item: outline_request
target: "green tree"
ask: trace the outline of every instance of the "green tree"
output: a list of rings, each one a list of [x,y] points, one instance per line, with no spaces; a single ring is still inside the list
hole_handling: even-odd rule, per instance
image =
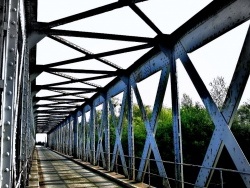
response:
[[[209,87],[210,86],[212,87],[210,91],[211,96],[216,104],[217,104],[218,107],[221,108],[223,104],[227,93],[228,87],[226,85],[226,81],[225,83],[224,77],[220,76],[217,76],[217,77],[213,79],[213,81],[209,83]]]
[[[190,96],[185,93],[184,93],[182,98],[181,101],[181,106],[184,107],[192,107],[193,106],[193,102]]]

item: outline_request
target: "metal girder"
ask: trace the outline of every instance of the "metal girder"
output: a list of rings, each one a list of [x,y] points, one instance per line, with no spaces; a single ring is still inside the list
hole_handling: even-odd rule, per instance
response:
[[[104,157],[103,141],[104,125],[104,121],[103,123],[104,118],[108,118],[106,117],[104,117],[104,113],[102,111],[101,120],[101,124],[96,124],[97,134],[98,138],[97,139],[96,156],[95,155],[96,159],[95,159],[98,166],[99,166],[99,161],[101,160],[105,169],[107,168],[106,161]],[[101,155],[101,159],[100,158]],[[104,110],[104,107],[103,108]]]
[[[120,54],[123,53],[131,52],[133,51],[145,49],[153,47],[153,43],[149,43],[145,44],[129,47],[121,49],[119,49],[111,51],[94,54],[90,54],[82,57],[75,58],[62,61],[51,63],[45,66],[48,67],[52,67],[64,65],[78,62],[83,61],[94,59],[102,59],[102,57],[103,57]],[[121,67],[120,69],[116,69],[119,70],[123,70]]]
[[[93,53],[79,46],[78,46],[75,44],[60,37],[56,36],[47,36],[50,38],[67,46],[73,49],[78,51],[79,52],[84,53],[86,55],[91,55],[89,56],[93,55]],[[95,57],[97,58],[93,58],[99,61],[116,69],[122,69],[122,67],[120,67],[117,65],[111,62],[110,61],[103,58]]]
[[[12,187],[13,178],[12,173],[14,169],[13,166],[15,154],[14,150],[15,148],[14,141],[15,143],[16,121],[15,114],[14,110],[16,97],[16,93],[15,88],[15,84],[19,81],[17,76],[15,75],[16,71],[16,63],[18,63],[17,54],[18,26],[19,16],[18,18],[19,6],[19,2],[15,0],[11,0],[1,8],[6,9],[4,13],[6,15],[6,19],[4,23],[4,26],[6,30],[6,35],[2,38],[4,42],[2,45],[3,51],[4,52],[1,60],[1,64],[4,70],[1,78],[4,82],[1,111],[2,126],[0,128],[1,139],[0,166],[0,187]]]
[[[172,104],[173,124],[173,138],[174,142],[175,168],[175,179],[176,187],[182,188],[184,187],[183,166],[183,161],[182,142],[181,121],[180,110],[179,101],[178,80],[178,75],[176,62],[175,51],[174,47],[170,44],[170,48],[169,49],[169,44],[161,44],[160,47],[162,51],[169,59],[169,64],[171,75],[171,90]]]
[[[125,82],[127,89],[127,102],[128,108],[127,112],[128,128],[128,157],[129,155],[128,162],[128,178],[132,180],[136,179],[135,178],[135,153],[134,140],[134,136],[133,117],[133,100],[132,85],[131,80],[128,78],[123,79],[124,83]]]
[[[219,143],[223,142],[225,145],[236,167],[239,172],[250,172],[250,168],[249,163],[240,147],[237,142],[230,129],[228,123],[224,117],[221,113],[212,99],[203,82],[192,63],[181,44],[178,45],[179,50],[184,50],[180,54],[179,58],[182,62],[186,70],[202,100],[215,126],[214,134],[217,134],[212,136],[216,140],[211,143]],[[250,175],[240,173],[241,176],[246,186],[250,186]],[[216,156],[219,148],[212,146],[213,149],[206,152],[210,152],[210,156]],[[200,183],[205,183],[206,179],[206,177],[199,177],[204,179],[205,181],[201,181]],[[199,178],[198,177],[197,183],[198,188],[199,186]],[[208,163],[209,166],[213,164]],[[218,150],[212,150],[216,148]],[[206,163],[206,158],[205,161]]]
[[[80,13],[70,16],[63,18],[47,23],[40,23],[41,26],[39,27],[49,28],[56,27],[65,24],[75,21],[85,18],[87,18],[93,16],[109,11],[119,8],[125,5],[119,2],[114,2],[116,3],[113,3],[100,7],[90,10]]]
[[[6,0],[2,0],[0,3],[0,47],[1,45],[0,52],[0,60],[4,59],[3,58],[3,53],[4,47],[3,49],[4,43],[4,36],[7,30],[7,18],[5,13],[8,11],[6,11],[7,7],[6,4]],[[0,66],[0,71],[2,74],[2,63]]]
[[[36,69],[39,70],[45,71],[48,72],[60,72],[77,73],[94,74],[104,74],[113,75],[113,76],[117,75],[117,72],[119,71],[114,71],[98,70],[92,70],[76,69],[72,69],[56,68],[46,68],[46,65],[36,65]]]
[[[181,27],[171,34],[171,38],[173,38],[180,41],[187,53],[189,53],[205,45],[220,36],[234,28],[248,20],[249,20],[250,16],[250,2],[247,0],[231,0],[229,1],[225,0],[220,1],[212,1],[208,6],[203,9],[188,21],[184,24]]]
[[[39,85],[37,85],[34,89],[40,90],[43,89],[47,89],[52,90],[50,89],[55,90],[67,90],[71,91],[69,90],[78,91],[86,91],[93,92],[98,91],[98,88],[89,88],[73,87],[54,87]]]
[[[71,22],[86,18],[97,15],[114,10],[130,4],[133,3],[135,3],[144,1],[146,0],[138,0],[130,1],[118,0],[120,1],[116,2],[106,5],[93,9],[83,12],[73,15],[63,18],[47,23],[40,23],[39,22],[38,27],[47,28],[51,28],[66,24]],[[37,26],[37,24],[34,24],[34,26]]]
[[[81,37],[88,38],[101,39],[114,40],[121,41],[136,42],[140,42],[149,43],[154,41],[154,39],[152,38],[135,36],[119,35],[115,34],[97,33],[92,32],[76,31],[67,30],[51,29],[33,29],[33,33],[43,34],[50,35],[70,36],[73,37]]]
[[[152,29],[159,35],[163,34],[159,29],[146,15],[134,4],[131,4],[129,5],[132,10],[146,23],[150,26],[151,30]]]
[[[162,161],[161,157],[154,135],[152,128],[154,127],[154,125],[150,125],[150,123],[147,117],[146,113],[141,97],[138,89],[136,83],[132,83],[134,84],[132,85],[136,98],[142,114],[142,118],[145,124],[145,126],[147,134],[147,139],[145,144],[146,146],[146,149],[145,149],[143,154],[146,155],[145,158],[142,159],[142,165],[145,165],[146,160],[148,159],[150,155],[149,148],[147,145],[150,145],[154,155],[156,162],[156,163],[160,176],[164,178],[164,187],[170,187],[165,169]],[[140,167],[143,168],[144,168],[144,166]],[[140,178],[139,176],[138,178]],[[141,171],[142,173],[142,170]]]
[[[125,106],[127,102],[127,90],[125,90],[123,94],[123,99],[122,99],[120,115],[117,123],[115,119],[114,107],[111,101],[111,99],[109,102],[111,114],[111,116],[113,123],[116,127],[115,128],[115,133],[116,137],[113,152],[112,159],[110,169],[112,171],[114,171],[114,168],[116,164],[118,156],[120,157],[123,169],[124,174],[127,178],[128,176],[128,171],[126,161],[124,155],[124,153],[121,142],[122,130],[122,125],[124,117],[125,107]]]
[[[86,81],[90,79],[91,81],[91,76],[90,78],[80,79],[74,77],[66,74],[65,73],[53,72],[49,72],[52,74],[63,77],[63,78],[67,78],[71,80],[72,81],[78,80],[76,81],[81,82],[88,85],[95,87],[100,87],[102,86],[92,83]],[[98,77],[93,77],[93,80],[97,79],[106,78],[108,77],[100,77],[96,76]],[[75,82],[70,82],[73,83]]]
[[[90,160],[91,164],[96,165],[96,157],[95,159],[96,151],[95,142],[96,126],[96,121],[95,123],[96,116],[96,112],[94,104],[92,104],[90,112],[89,129],[89,135],[90,139],[89,148]]]
[[[79,132],[78,127],[78,118],[77,113],[73,115],[73,156],[77,158],[78,154],[78,138],[79,140],[78,135],[78,130]]]
[[[165,65],[161,71],[161,75],[157,91],[157,94],[154,105],[153,112],[151,119],[148,119],[146,116],[145,111],[138,89],[135,90],[137,100],[141,110],[143,110],[143,118],[147,132],[148,137],[146,139],[144,147],[138,172],[136,180],[141,181],[145,174],[146,169],[148,165],[148,160],[147,160],[150,156],[152,147],[157,147],[155,143],[155,139],[153,135],[155,135],[157,128],[156,121],[162,106],[163,98],[164,98],[168,80],[170,69],[169,61],[167,61]],[[161,177],[166,178],[165,181],[165,186],[168,187],[170,186],[167,178],[168,178],[163,165],[160,161],[161,158],[158,150],[153,149],[153,151],[156,161],[159,161],[157,165],[158,166],[158,170]]]
[[[249,78],[250,70],[249,62],[250,58],[250,53],[249,49],[250,45],[250,28],[248,31],[238,63],[235,70],[234,75],[231,82],[226,99],[224,103],[223,108],[221,111],[222,114],[229,127],[230,128],[240,101],[242,95],[248,79]],[[225,143],[217,140],[219,131],[214,131],[214,133],[212,136],[207,152],[203,162],[202,166],[211,167],[216,167],[223,148]],[[210,168],[200,169],[199,175],[196,181],[196,185],[200,186],[204,186],[209,184],[212,174]],[[210,154],[210,151],[212,151],[213,155]]]
[[[59,90],[55,90],[51,89],[50,91],[52,91],[57,92],[62,94],[55,95],[52,97],[58,97],[69,96],[73,96],[78,97],[83,99],[87,99],[90,98],[84,95],[80,95],[83,93],[87,93],[85,92],[68,92]]]

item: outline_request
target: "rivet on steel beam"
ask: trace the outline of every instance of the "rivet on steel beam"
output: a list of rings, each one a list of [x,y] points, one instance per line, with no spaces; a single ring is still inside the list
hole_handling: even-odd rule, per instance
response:
[[[13,51],[16,49],[12,48],[10,50],[11,52],[15,52]]]
[[[9,141],[10,140],[10,136],[7,136],[7,140]]]
[[[8,152],[6,152],[6,156],[9,156],[11,154]]]
[[[5,124],[6,125],[10,125],[10,121],[6,121]]]
[[[5,184],[5,188],[8,188],[9,187],[8,184]]]
[[[12,33],[10,37],[12,38],[15,38],[15,35],[13,34]]]
[[[11,24],[14,25],[17,23],[14,21],[12,21]]]
[[[9,80],[13,80],[13,77],[11,76],[9,76]]]
[[[8,95],[12,95],[12,91],[8,91]]]
[[[7,106],[7,110],[11,110],[11,106]]]
[[[15,64],[12,62],[10,62],[9,65],[12,66]]]
[[[12,11],[16,12],[17,10],[17,8],[13,8]]]
[[[9,168],[5,168],[5,172],[9,172],[10,171]]]

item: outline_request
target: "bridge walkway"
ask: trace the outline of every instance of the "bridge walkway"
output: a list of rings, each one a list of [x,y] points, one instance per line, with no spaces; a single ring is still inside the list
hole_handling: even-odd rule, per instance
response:
[[[46,148],[41,146],[36,146],[37,152],[38,170],[39,182],[39,188],[64,188],[83,187],[87,188],[89,187],[94,188],[98,187],[107,188],[114,188],[123,187],[100,175],[87,169],[80,165]]]

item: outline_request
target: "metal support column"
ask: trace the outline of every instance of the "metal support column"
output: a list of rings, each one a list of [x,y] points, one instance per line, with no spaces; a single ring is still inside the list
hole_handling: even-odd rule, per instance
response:
[[[86,154],[87,156],[86,147],[86,121],[85,112],[83,108],[82,114],[82,118],[81,123],[82,131],[81,129],[82,133],[82,139],[81,137],[82,142],[82,152],[81,150],[82,154],[82,160],[85,161],[86,161],[86,157],[87,159]]]
[[[7,31],[4,40],[5,46],[2,46],[4,50],[3,58],[1,59],[1,63],[3,66],[4,72],[1,79],[4,80],[4,87],[3,91],[1,113],[2,111],[1,118],[3,123],[0,128],[1,144],[0,170],[0,179],[3,181],[0,181],[0,187],[11,187],[13,180],[13,164],[15,156],[13,150],[15,139],[14,141],[15,136],[14,135],[16,131],[14,112],[15,97],[14,92],[15,94],[15,86],[16,76],[15,78],[17,55],[17,48],[18,16],[18,12],[19,6],[17,0],[10,0],[8,4],[7,14],[7,23],[4,23]]]
[[[128,147],[128,153],[129,157],[128,161],[129,161],[128,165],[129,169],[128,178],[134,180],[135,178],[135,159],[134,142],[134,135],[133,118],[133,97],[131,83],[130,78],[127,82],[127,91],[128,111]]]
[[[171,78],[171,88],[172,104],[173,124],[173,131],[174,145],[175,165],[175,171],[176,187],[181,188],[185,187],[184,186],[183,169],[183,165],[182,145],[182,139],[181,122],[179,101],[178,82],[176,66],[176,62],[175,60],[173,51],[172,50],[169,59],[170,57],[170,64],[171,74],[170,72]]]
[[[78,118],[77,113],[73,115],[73,155],[76,159],[78,156]]]
[[[103,125],[105,133],[105,154],[106,170],[109,171],[110,171],[110,127],[109,120],[108,107],[109,103],[108,102],[108,97],[106,93],[105,95],[103,95],[104,100],[103,107]]]
[[[94,104],[92,104],[90,114],[90,155],[91,153],[90,158],[90,162],[94,165],[96,164],[95,155],[95,131],[96,127],[95,122],[95,116],[96,116],[95,112],[95,108]]]

